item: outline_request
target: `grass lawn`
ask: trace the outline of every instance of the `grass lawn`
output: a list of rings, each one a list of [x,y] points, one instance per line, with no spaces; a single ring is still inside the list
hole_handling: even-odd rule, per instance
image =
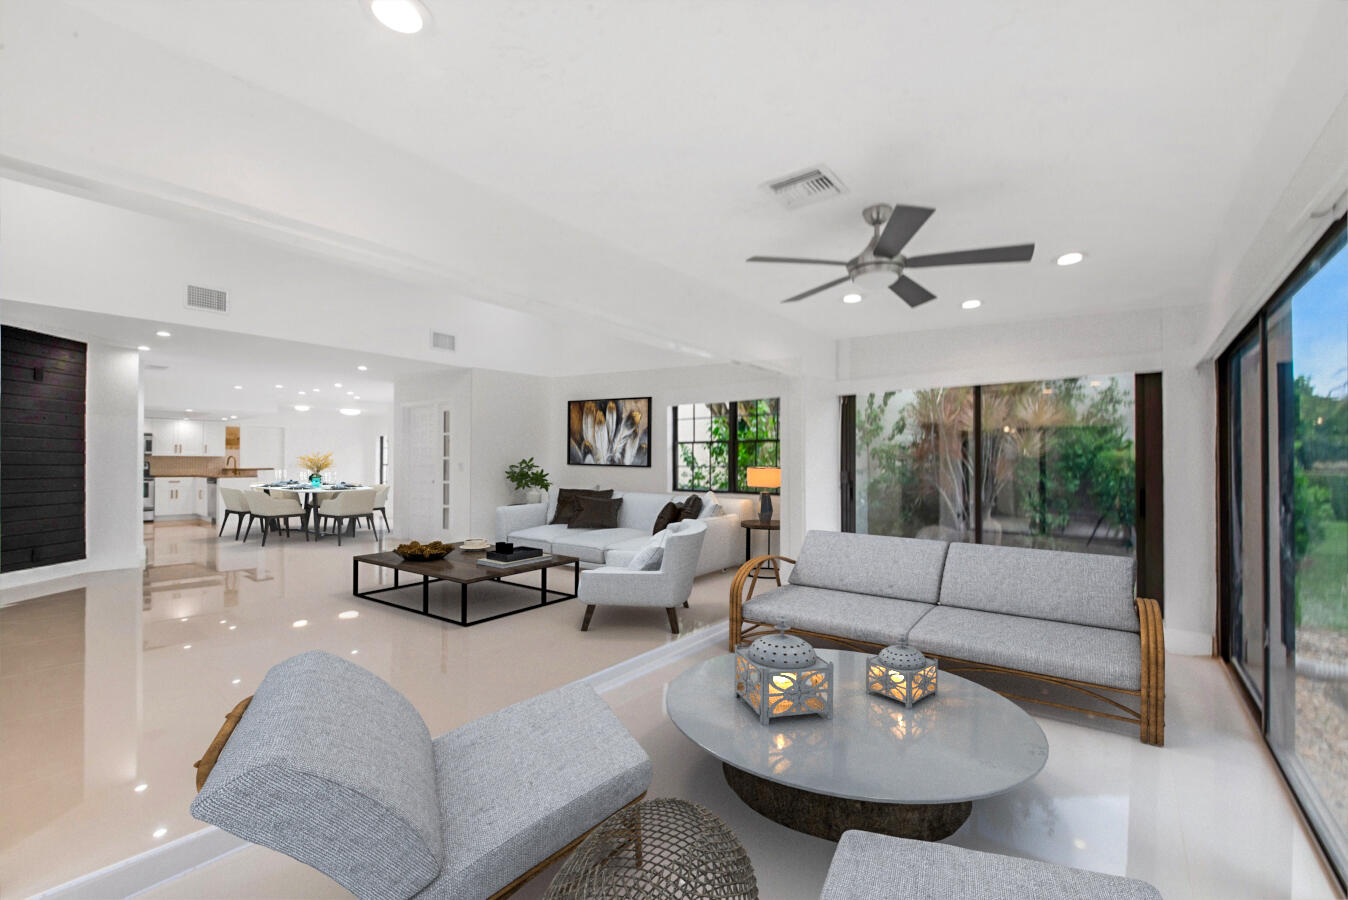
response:
[[[1311,546],[1297,573],[1296,588],[1300,627],[1308,628],[1325,628],[1348,632],[1348,521],[1332,520],[1326,522],[1323,536]]]

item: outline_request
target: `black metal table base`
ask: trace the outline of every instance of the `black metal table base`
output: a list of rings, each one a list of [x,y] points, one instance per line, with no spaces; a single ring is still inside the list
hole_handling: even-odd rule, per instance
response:
[[[557,566],[534,570],[540,572],[540,586],[535,586],[506,580],[506,573],[487,582],[476,582],[504,585],[538,593],[539,603],[504,612],[469,620],[468,616],[469,584],[423,575],[420,581],[407,584],[399,584],[401,570],[386,566],[376,566],[376,568],[392,568],[394,579],[394,586],[364,591],[359,590],[359,567],[361,560],[353,558],[352,588],[354,596],[416,614],[465,627],[487,622],[576,598],[575,589],[578,585],[580,572],[579,561],[571,564],[573,571],[573,591],[569,593],[557,590],[550,590],[547,586],[547,573],[549,568],[564,568]],[[430,584],[438,582],[458,583],[460,587],[460,615],[457,619],[430,612]],[[420,586],[422,605],[419,609],[376,597],[375,594],[413,589]]]

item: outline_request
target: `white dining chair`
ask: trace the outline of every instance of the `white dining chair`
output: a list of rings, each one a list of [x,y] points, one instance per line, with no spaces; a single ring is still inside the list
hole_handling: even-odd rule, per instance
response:
[[[336,530],[339,547],[348,522],[365,521],[370,527],[373,534],[375,528],[373,514],[374,502],[377,491],[371,487],[353,490],[345,490],[320,505],[317,511],[317,532],[321,537],[326,520],[337,522]]]
[[[288,537],[290,533],[290,518],[301,518],[301,529],[308,541],[308,532],[303,526],[304,511],[298,500],[293,497],[273,497],[261,491],[249,491],[244,494],[251,516],[243,538],[246,543],[254,520],[261,520],[262,545],[265,546],[268,532],[274,530],[284,530]]]
[[[221,517],[221,526],[218,536],[222,536],[229,517],[233,513],[237,518],[235,541],[239,539],[245,516],[251,517],[251,511],[243,491],[234,488],[220,487],[219,491],[225,507]]]
[[[385,523],[386,532],[390,530],[386,507],[391,487],[389,484],[385,483],[375,486],[376,493],[374,502],[373,511],[381,515]]]

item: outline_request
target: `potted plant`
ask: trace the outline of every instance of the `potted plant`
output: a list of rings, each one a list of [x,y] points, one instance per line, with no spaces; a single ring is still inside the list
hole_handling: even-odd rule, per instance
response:
[[[528,458],[508,467],[505,472],[507,480],[515,487],[517,495],[522,495],[526,503],[542,502],[548,489],[552,484],[548,475],[540,466],[536,465],[533,458]]]

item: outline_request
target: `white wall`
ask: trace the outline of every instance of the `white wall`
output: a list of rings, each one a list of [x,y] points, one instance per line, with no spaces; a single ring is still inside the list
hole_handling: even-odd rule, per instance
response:
[[[508,466],[530,456],[546,469],[546,446],[551,439],[549,409],[550,379],[476,368],[472,373],[472,444],[471,457],[474,467],[470,497],[470,536],[491,539],[495,530],[495,507],[515,502],[514,490],[503,474]]]
[[[86,436],[86,556],[84,560],[0,574],[0,588],[10,588],[86,572],[138,567],[143,559],[141,483],[143,454],[140,425],[139,354],[92,341],[88,335],[51,327],[40,314],[15,315],[7,305],[0,301],[0,322],[87,343]]]
[[[288,477],[306,477],[296,459],[301,454],[332,452],[335,464],[329,473],[337,478],[367,484],[377,484],[377,439],[380,434],[393,436],[393,416],[385,413],[348,417],[331,410],[314,410],[307,413],[296,412],[250,418],[229,424],[240,424],[242,459],[251,460],[246,465],[270,465],[286,471]],[[256,442],[263,438],[257,432],[264,429],[279,429],[280,439],[274,459],[262,460],[249,452],[250,437]]]

